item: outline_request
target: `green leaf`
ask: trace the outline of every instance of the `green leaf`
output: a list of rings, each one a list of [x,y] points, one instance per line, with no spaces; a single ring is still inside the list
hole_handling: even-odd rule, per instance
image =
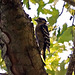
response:
[[[42,7],[39,6],[37,10],[37,14],[39,15],[42,10]]]
[[[28,1],[29,0],[23,0],[23,2],[25,5]]]
[[[60,63],[60,70],[57,70],[55,75],[65,75],[66,73],[67,68],[66,70],[65,68],[65,64],[66,64],[64,60]]]
[[[55,71],[53,70],[47,69],[46,72],[51,75],[55,75]]]
[[[41,0],[38,2],[39,6],[37,10],[37,11],[38,16],[40,12],[43,12],[43,9],[46,4],[42,1],[44,0]]]
[[[56,24],[57,19],[56,18],[52,16],[52,17],[47,18],[47,19],[50,24],[51,27],[55,22]]]
[[[29,0],[34,4],[38,3],[42,0]]]
[[[65,23],[63,26],[61,33],[65,33],[64,32],[67,28],[67,24]]]
[[[36,0],[29,0],[34,4],[38,3],[36,1]]]
[[[72,40],[73,27],[71,26],[66,29],[68,30],[64,30],[66,31],[59,37],[58,42],[62,43],[67,42],[71,40]]]
[[[29,10],[30,9],[29,0],[23,0],[23,2],[26,6]]]
[[[60,26],[59,28],[57,36],[57,40],[58,42],[58,38],[64,33],[67,28],[67,24],[64,24],[61,32],[60,31]]]
[[[47,9],[43,8],[42,11],[43,14],[51,14],[51,11]]]
[[[47,16],[47,19],[50,24],[51,27],[55,22],[56,24],[57,20],[57,19],[59,15],[59,11],[55,8],[51,7],[52,11],[50,11],[50,13],[52,16],[48,18]]]
[[[51,3],[55,0],[49,0],[48,4],[49,3]]]
[[[26,4],[26,6],[29,10],[30,9],[29,0]]]
[[[54,11],[52,11],[52,16],[55,16],[57,19],[59,15],[59,11],[55,8],[52,7],[50,8]]]
[[[35,21],[36,17],[32,18],[32,21],[34,25],[37,25],[37,22]]]
[[[42,8],[45,4],[43,1],[44,0],[40,0],[38,1],[39,5],[41,5]]]

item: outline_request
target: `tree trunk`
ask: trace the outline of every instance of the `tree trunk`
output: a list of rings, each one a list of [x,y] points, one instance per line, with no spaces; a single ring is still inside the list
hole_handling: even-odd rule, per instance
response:
[[[0,27],[1,32],[0,34],[2,35],[1,38],[2,36],[1,40],[3,44],[2,51],[2,56],[6,64],[8,71],[8,75],[47,75],[47,74],[44,68],[43,62],[42,62],[38,48],[36,45],[35,39],[34,36],[34,31],[33,24],[31,22],[31,18],[29,17],[28,16],[24,11],[22,7],[21,1],[19,0],[2,0],[1,2],[0,0],[1,12],[1,20],[0,24],[1,22]]]

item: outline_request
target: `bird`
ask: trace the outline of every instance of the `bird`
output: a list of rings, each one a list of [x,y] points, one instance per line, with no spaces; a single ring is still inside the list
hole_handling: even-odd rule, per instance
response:
[[[46,48],[49,52],[50,54],[50,39],[49,35],[48,26],[46,25],[47,21],[43,18],[40,17],[34,21],[38,22],[37,23],[37,27],[36,25],[35,31],[36,41],[39,48],[40,52],[43,51],[43,55],[42,53],[43,57],[44,61],[46,57],[45,54]]]

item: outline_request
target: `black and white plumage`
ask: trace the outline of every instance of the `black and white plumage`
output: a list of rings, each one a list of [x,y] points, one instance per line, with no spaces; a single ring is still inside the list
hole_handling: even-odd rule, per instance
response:
[[[48,28],[46,24],[46,20],[43,18],[39,18],[35,20],[38,24],[37,25],[35,30],[36,38],[37,43],[41,53],[42,49],[43,51],[43,57],[45,61],[45,54],[46,48],[50,53],[50,48],[49,50],[50,45],[50,41]]]

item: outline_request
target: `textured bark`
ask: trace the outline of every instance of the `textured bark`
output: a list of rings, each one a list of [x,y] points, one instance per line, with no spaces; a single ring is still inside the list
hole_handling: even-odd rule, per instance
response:
[[[73,57],[71,56],[70,60],[67,71],[66,75],[72,75],[74,67],[74,63],[75,63],[73,60]]]
[[[3,37],[2,39],[4,40],[2,40],[4,44],[5,48],[3,47],[5,49],[2,49],[2,56],[5,61],[8,71],[8,75],[47,75],[46,71],[44,70],[44,66],[40,56],[39,51],[36,45],[34,35],[34,31],[33,24],[31,22],[31,18],[29,18],[27,14],[23,11],[22,5],[20,1],[21,0],[2,0],[1,3],[1,26],[0,24],[1,31],[6,37],[7,38]]]

